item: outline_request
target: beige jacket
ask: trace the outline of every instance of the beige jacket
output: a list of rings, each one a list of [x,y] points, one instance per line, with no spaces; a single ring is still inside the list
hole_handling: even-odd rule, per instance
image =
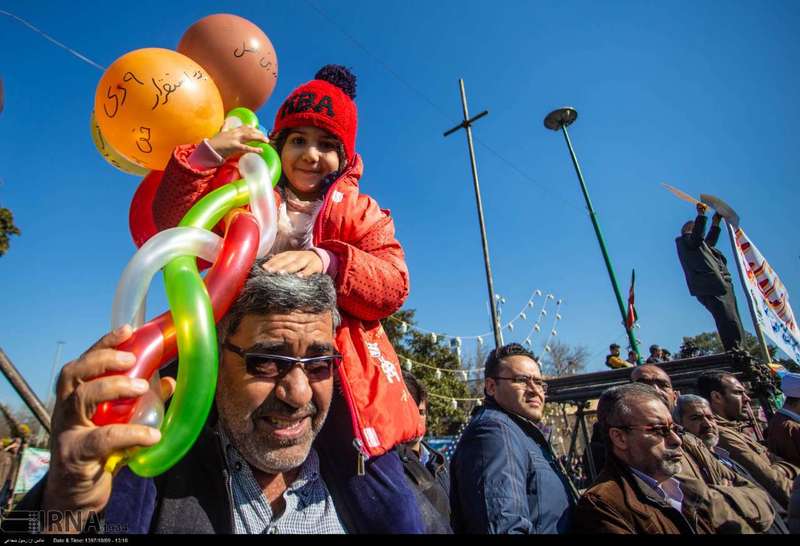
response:
[[[708,486],[707,493],[710,503],[709,513],[712,525],[718,529],[737,527],[742,534],[759,533],[765,531],[772,525],[775,515],[767,491],[749,481],[718,461],[701,440],[693,435],[686,432],[682,437],[684,454],[681,472],[674,476],[682,483],[693,480],[703,481]]]
[[[731,458],[748,470],[751,474],[785,509],[788,505],[793,481],[800,475],[800,468],[771,454],[766,447],[753,440],[743,432],[746,423],[727,420],[715,414],[715,419],[718,425],[720,438],[719,446],[728,451]]]

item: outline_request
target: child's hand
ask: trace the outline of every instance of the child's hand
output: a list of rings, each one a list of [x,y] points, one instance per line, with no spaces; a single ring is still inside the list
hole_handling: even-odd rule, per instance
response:
[[[266,271],[272,273],[296,273],[302,277],[323,272],[323,262],[317,253],[313,251],[304,250],[302,251],[288,251],[277,254],[267,261],[263,266]]]
[[[250,141],[259,141],[267,143],[269,142],[268,138],[257,129],[246,126],[241,126],[233,129],[221,132],[208,140],[208,144],[224,159],[234,155],[240,155],[248,152],[261,153],[261,149],[257,147],[246,145]]]

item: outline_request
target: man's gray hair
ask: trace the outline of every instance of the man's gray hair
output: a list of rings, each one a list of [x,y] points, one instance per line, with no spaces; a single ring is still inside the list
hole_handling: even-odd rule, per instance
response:
[[[315,314],[331,312],[333,320],[333,328],[337,328],[340,322],[340,317],[337,307],[337,297],[332,279],[327,274],[315,274],[305,277],[301,277],[295,274],[279,274],[266,272],[262,266],[266,261],[266,257],[257,261],[252,267],[247,280],[237,299],[218,325],[218,337],[221,344],[226,338],[236,332],[244,316],[251,314],[288,313],[296,311]]]
[[[692,394],[684,394],[686,395],[681,395],[677,398],[675,406],[673,410],[673,421],[681,425],[683,419],[683,415],[687,405],[694,404],[699,404],[704,405],[710,408],[709,402],[704,398],[700,396]]]
[[[608,430],[612,427],[625,426],[636,413],[632,406],[635,401],[647,401],[654,400],[664,404],[663,399],[655,388],[645,384],[637,383],[631,383],[610,388],[604,391],[599,400],[597,408],[597,418],[605,437],[608,437]]]

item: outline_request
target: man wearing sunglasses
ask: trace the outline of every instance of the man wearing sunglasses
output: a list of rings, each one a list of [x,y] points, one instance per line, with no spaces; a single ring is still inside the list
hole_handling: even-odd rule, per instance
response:
[[[697,480],[704,482],[711,509],[711,522],[715,528],[728,531],[736,529],[746,533],[766,531],[774,520],[774,511],[767,492],[757,485],[724,465],[717,458],[696,436],[690,434],[682,436],[682,451],[681,470],[674,475],[679,482]],[[671,413],[674,409],[678,393],[674,390],[669,375],[658,365],[646,364],[636,367],[631,374],[631,382],[652,388]],[[607,441],[604,437],[599,421],[593,430],[591,446],[598,471],[602,468],[608,452]]]
[[[719,445],[729,453],[731,458],[748,470],[761,486],[765,489],[787,509],[794,481],[800,474],[800,468],[769,452],[767,448],[749,436],[746,430],[750,424],[747,415],[750,399],[745,388],[734,375],[723,372],[708,372],[698,378],[697,384],[700,395],[708,400],[719,431]]]
[[[132,334],[129,326],[108,335],[80,358],[64,367],[59,379],[53,429],[53,455],[49,475],[23,500],[21,509],[102,515],[106,530],[112,526],[125,533],[324,534],[373,531],[400,518],[420,517],[413,492],[398,490],[380,456],[371,461],[380,483],[357,480],[364,497],[358,500],[353,496],[349,416],[338,425],[334,372],[341,359],[334,346],[334,332],[339,320],[336,294],[331,277],[319,274],[305,277],[268,273],[257,263],[233,306],[219,324],[220,362],[215,404],[197,441],[176,465],[155,479],[140,478],[125,468],[114,478],[103,466],[109,455],[130,447],[154,445],[159,439],[159,431],[140,425],[95,426],[89,419],[98,402],[140,395],[150,387],[124,376],[100,377],[104,372],[125,370],[132,365],[131,355],[114,349]],[[174,387],[174,380],[162,379],[162,397],[168,398]],[[399,458],[395,457],[401,480],[403,476]]]
[[[482,534],[511,534],[562,533],[567,531],[574,502],[568,483],[538,426],[543,416],[547,385],[542,379],[540,367],[533,354],[520,345],[513,343],[495,349],[488,356],[485,366],[485,403],[476,409],[457,446],[451,462],[451,501],[453,529],[455,533]]]
[[[673,423],[668,409],[656,391],[646,385],[632,384],[607,389],[600,398],[597,409],[598,421],[607,443],[608,454],[605,466],[594,484],[581,498],[575,512],[574,530],[583,533],[651,534],[705,534],[716,533],[717,529],[711,520],[706,485],[700,480],[679,481],[676,476],[682,468],[681,428]]]
[[[703,440],[692,434],[682,436],[683,443],[682,447],[683,457],[681,471],[676,474],[677,480],[702,480],[708,488],[709,501],[714,509],[712,513],[712,523],[718,528],[729,531],[738,526],[743,533],[767,531],[774,520],[774,510],[768,493],[757,484],[721,463],[714,453],[706,446]],[[671,378],[659,365],[645,364],[634,369],[631,374],[631,382],[647,385],[655,389],[670,412],[674,413],[679,393],[673,388]]]

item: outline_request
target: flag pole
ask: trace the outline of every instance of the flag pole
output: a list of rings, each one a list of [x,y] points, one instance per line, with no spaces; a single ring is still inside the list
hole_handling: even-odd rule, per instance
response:
[[[767,344],[759,323],[753,301],[749,289],[739,256],[739,251],[736,243],[734,229],[732,225],[726,220],[727,230],[734,255],[740,280],[746,299],[760,349],[764,363],[769,364],[771,360]]]

